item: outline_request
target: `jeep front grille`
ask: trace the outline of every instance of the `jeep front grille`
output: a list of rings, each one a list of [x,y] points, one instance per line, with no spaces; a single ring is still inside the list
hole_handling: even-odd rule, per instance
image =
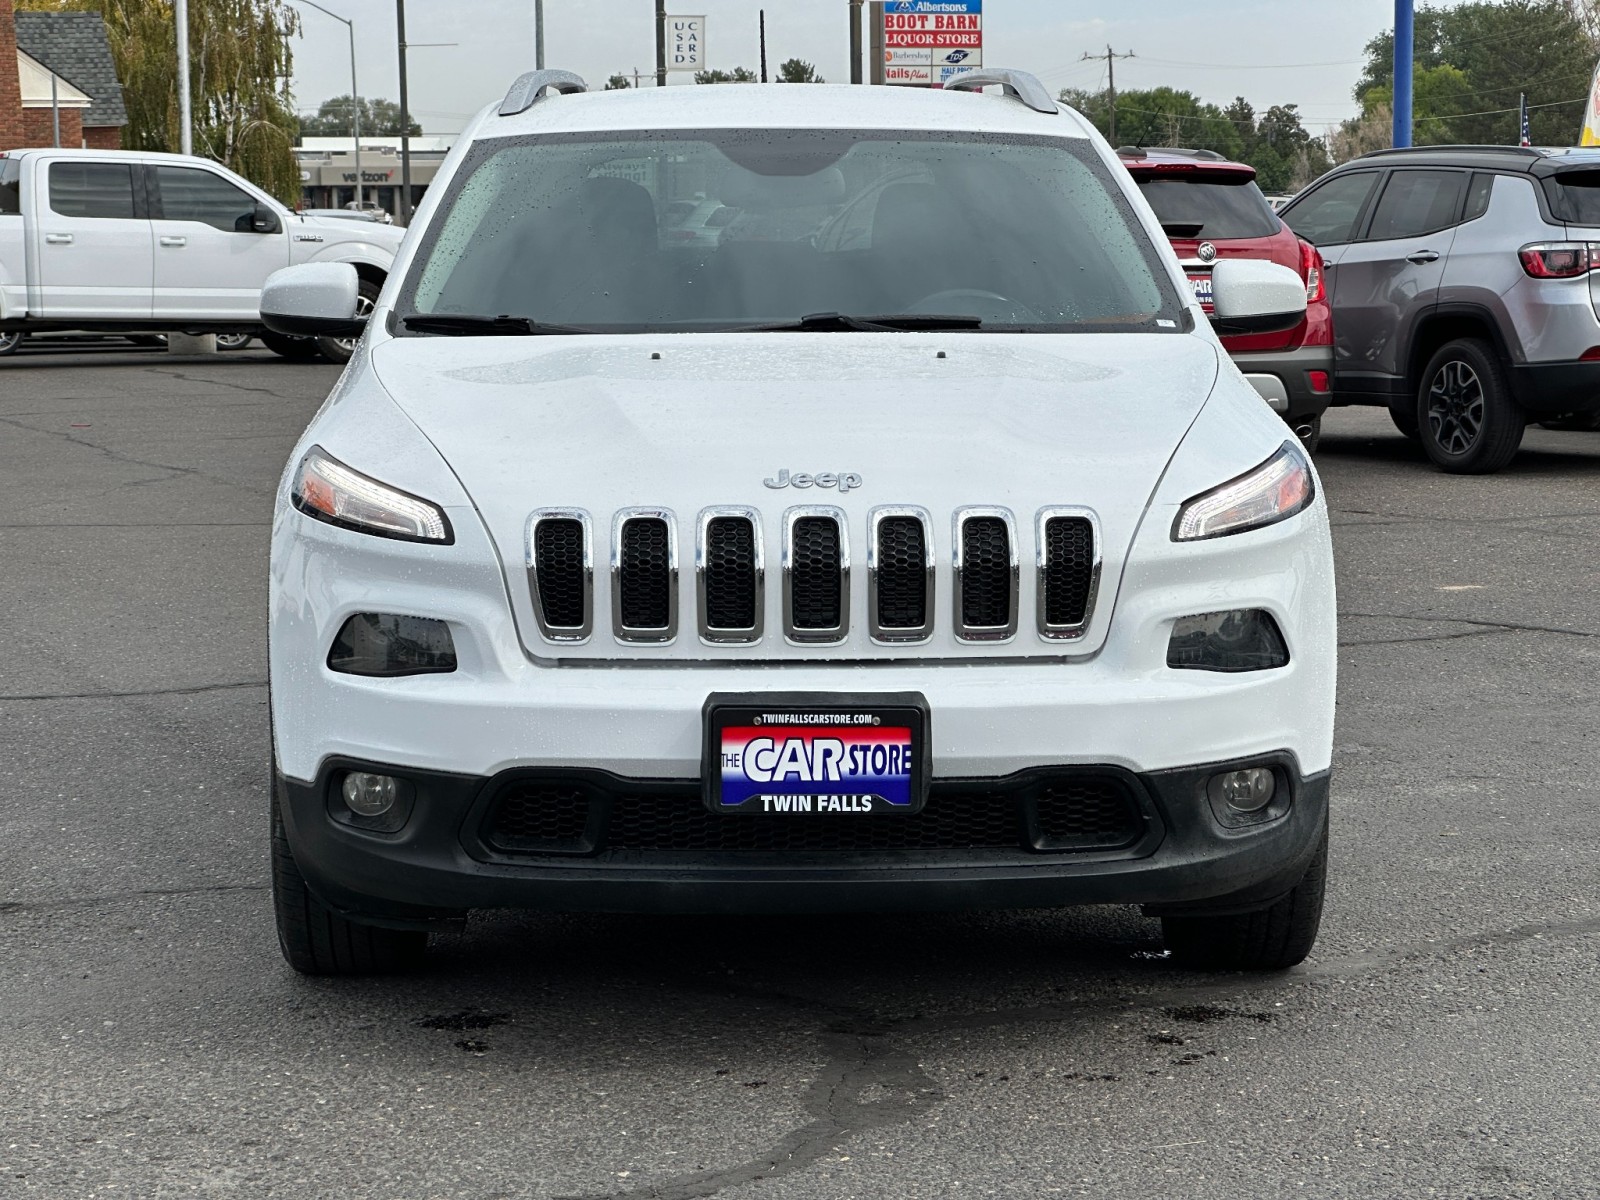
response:
[[[1033,557],[1030,606],[1036,605],[1036,634],[1046,642],[1085,638],[1094,616],[1101,580],[1103,549],[1098,516],[1087,508],[1059,506],[1042,508],[1019,540],[1015,517],[1006,507],[968,507],[957,510],[949,527],[918,506],[882,506],[866,514],[866,620],[871,643],[882,646],[922,645],[947,627],[961,643],[1001,643],[1016,638],[1023,590],[1018,560]],[[755,508],[727,506],[703,509],[691,528],[695,583],[690,597],[700,642],[710,646],[756,646],[768,637],[764,515]],[[849,519],[840,507],[801,506],[782,513],[782,636],[793,645],[840,645],[850,640],[852,572]],[[638,507],[613,514],[609,547],[609,597],[601,597],[602,612],[609,602],[613,635],[620,643],[665,646],[678,637],[680,595],[678,529],[672,511]],[[593,523],[584,510],[554,508],[535,511],[528,524],[526,559],[534,616],[545,642],[580,645],[592,637],[595,599]],[[941,593],[951,598],[950,616],[945,617]]]

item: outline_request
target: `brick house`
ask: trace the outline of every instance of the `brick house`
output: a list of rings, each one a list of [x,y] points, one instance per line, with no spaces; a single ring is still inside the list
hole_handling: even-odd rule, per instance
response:
[[[61,146],[120,149],[127,117],[121,88],[102,19],[97,14],[78,12],[14,12],[13,0],[0,0],[0,150],[55,145],[55,118],[59,108]]]

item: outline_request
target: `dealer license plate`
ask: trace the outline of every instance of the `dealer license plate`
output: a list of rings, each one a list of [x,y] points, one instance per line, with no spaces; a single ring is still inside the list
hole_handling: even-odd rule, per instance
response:
[[[1213,283],[1210,275],[1190,275],[1188,277],[1195,299],[1208,311],[1213,305]]]
[[[816,694],[714,696],[705,704],[705,803],[714,811],[731,814],[791,814],[823,819],[872,814],[911,814],[922,810],[929,776],[928,709],[923,697],[913,694],[865,697]]]

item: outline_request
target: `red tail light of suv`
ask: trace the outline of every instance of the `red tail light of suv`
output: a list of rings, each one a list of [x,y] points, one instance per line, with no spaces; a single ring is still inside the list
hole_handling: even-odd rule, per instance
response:
[[[1204,150],[1123,147],[1117,153],[1159,218],[1204,309],[1210,312],[1210,276],[1216,262],[1229,258],[1266,259],[1294,269],[1306,280],[1308,307],[1305,322],[1285,333],[1224,337],[1223,344],[1240,370],[1275,411],[1279,412],[1307,445],[1314,450],[1323,414],[1330,403],[1333,360],[1332,312],[1323,277],[1323,260],[1315,247],[1300,239],[1279,219],[1257,186],[1255,168]]]

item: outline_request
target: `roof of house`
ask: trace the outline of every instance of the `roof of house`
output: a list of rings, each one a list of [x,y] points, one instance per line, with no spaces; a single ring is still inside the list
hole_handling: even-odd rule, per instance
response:
[[[89,127],[124,126],[128,120],[122,91],[102,18],[94,13],[66,12],[18,12],[15,17],[18,48],[46,67],[90,96],[96,102],[85,115],[84,124]]]

